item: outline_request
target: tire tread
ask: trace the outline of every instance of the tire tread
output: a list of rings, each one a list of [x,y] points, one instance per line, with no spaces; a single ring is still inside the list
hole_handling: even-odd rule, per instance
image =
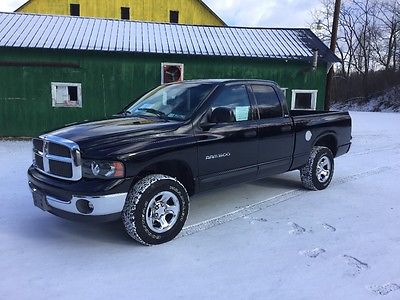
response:
[[[143,245],[148,246],[152,245],[146,242],[139,236],[135,223],[135,214],[137,206],[143,194],[149,188],[155,183],[161,180],[171,180],[182,186],[182,188],[186,191],[183,185],[176,179],[172,177],[166,175],[160,174],[153,174],[145,177],[137,182],[133,187],[128,194],[124,207],[122,215],[122,218],[127,234],[135,240]]]
[[[317,155],[323,151],[328,151],[333,158],[333,156],[331,151],[329,148],[321,146],[316,146],[314,147],[313,147],[306,165],[305,165],[301,168],[300,169],[300,175],[302,183],[303,186],[307,189],[315,191],[320,190],[315,185],[313,179],[313,175],[315,162]],[[332,171],[333,173],[333,168]]]

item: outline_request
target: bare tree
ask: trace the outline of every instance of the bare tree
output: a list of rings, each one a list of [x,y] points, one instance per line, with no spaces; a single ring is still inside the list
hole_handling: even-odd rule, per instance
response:
[[[399,15],[400,5],[400,0],[343,0],[341,10],[339,23],[338,42],[336,54],[342,59],[340,69],[341,77],[345,79],[354,78],[353,74],[359,74],[362,79],[362,96],[368,96],[370,88],[370,73],[379,70],[394,71],[400,67],[400,19]],[[333,15],[334,0],[321,0],[322,8],[316,11],[312,12],[314,24],[318,24],[318,29],[317,34],[326,44],[330,40]]]
[[[344,58],[343,67],[343,74],[347,79],[352,72],[354,68],[353,67],[355,63],[356,59],[356,55],[359,51],[360,45],[357,41],[357,34],[354,29],[357,23],[357,18],[353,11],[354,10],[350,5],[345,5],[342,10],[340,23],[341,27],[341,31],[343,36],[341,40],[343,52],[346,54],[341,56]]]
[[[368,82],[369,73],[375,66],[373,46],[372,41],[378,30],[377,23],[377,14],[378,12],[377,3],[372,0],[352,0],[352,4],[354,5],[354,12],[356,15],[356,22],[355,26],[351,28],[355,36],[358,46],[358,52],[355,58],[356,62],[354,66],[359,73],[363,75],[363,84],[364,96],[368,96],[369,89]]]
[[[378,10],[376,18],[379,20],[378,29],[373,37],[372,41],[371,41],[375,52],[378,63],[383,66],[387,70],[392,69],[396,69],[396,64],[397,42],[400,29],[400,20],[399,16],[400,4],[400,0],[390,1],[389,0],[377,2],[377,6]]]

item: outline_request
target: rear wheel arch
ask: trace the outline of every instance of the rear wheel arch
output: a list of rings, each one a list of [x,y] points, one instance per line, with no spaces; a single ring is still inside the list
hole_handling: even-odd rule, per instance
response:
[[[336,157],[338,146],[338,142],[336,137],[334,133],[329,133],[322,135],[317,138],[313,146],[314,147],[325,147],[331,150],[332,153],[334,157]]]

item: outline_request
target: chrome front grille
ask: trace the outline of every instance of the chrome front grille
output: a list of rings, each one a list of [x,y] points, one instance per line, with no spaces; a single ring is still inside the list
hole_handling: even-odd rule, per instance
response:
[[[79,146],[75,142],[55,136],[47,135],[43,135],[36,139],[33,139],[33,164],[36,169],[43,173],[53,177],[66,180],[77,181],[82,178],[82,172],[80,152]]]

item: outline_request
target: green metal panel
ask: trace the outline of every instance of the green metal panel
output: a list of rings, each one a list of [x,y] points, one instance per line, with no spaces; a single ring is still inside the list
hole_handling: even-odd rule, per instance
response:
[[[253,78],[275,80],[280,86],[290,89],[319,89],[317,108],[323,109],[323,100],[325,96],[326,65],[322,65],[314,72],[310,65],[303,62],[271,60],[252,58],[245,59],[213,57],[138,55],[122,53],[97,52],[57,51],[34,49],[12,49],[0,48],[0,136],[33,136],[75,122],[104,118],[118,112],[131,101],[148,90],[161,83],[161,62],[185,63],[185,79],[222,78]],[[52,108],[51,82],[82,83],[83,108]],[[287,92],[287,99],[290,105],[291,93]]]

